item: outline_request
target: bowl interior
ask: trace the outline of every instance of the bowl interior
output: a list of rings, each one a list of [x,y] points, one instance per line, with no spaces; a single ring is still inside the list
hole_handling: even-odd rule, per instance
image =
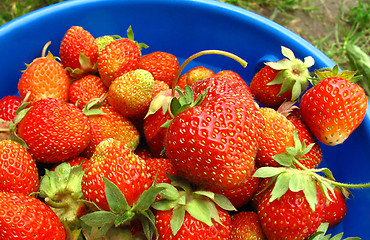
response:
[[[200,64],[210,68],[215,71],[226,69],[236,71],[248,83],[255,72],[263,66],[264,62],[278,60],[283,57],[281,53],[281,45],[285,46],[293,50],[297,58],[303,58],[309,55],[315,59],[315,64],[312,69],[326,67],[331,67],[335,65],[329,58],[309,43],[285,28],[265,18],[240,8],[220,2],[211,0],[88,0],[71,0],[41,9],[12,21],[0,27],[0,45],[2,49],[0,60],[2,71],[0,97],[17,93],[17,84],[22,72],[26,67],[24,63],[30,63],[35,58],[40,56],[42,48],[46,42],[53,41],[49,49],[54,55],[58,56],[60,43],[66,31],[73,25],[78,25],[91,32],[94,37],[113,34],[125,37],[127,28],[131,25],[135,35],[135,40],[149,45],[148,49],[143,50],[143,55],[155,51],[167,51],[177,56],[181,62],[196,52],[207,49],[220,49],[236,54],[248,62],[248,66],[244,69],[235,61],[222,56],[209,55],[200,57],[190,64],[185,70]],[[368,106],[368,112],[363,123],[344,144],[335,147],[321,146],[325,157],[321,166],[330,168],[338,181],[355,183],[368,182],[370,169],[370,119]],[[355,236],[370,240],[370,210],[368,206],[370,202],[370,190],[352,190],[355,198],[348,201],[348,211],[347,216],[341,224],[330,231],[334,233],[344,232],[346,237]]]

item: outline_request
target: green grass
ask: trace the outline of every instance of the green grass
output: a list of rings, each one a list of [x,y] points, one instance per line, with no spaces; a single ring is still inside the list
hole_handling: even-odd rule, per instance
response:
[[[370,31],[369,27],[370,17],[370,0],[357,0],[357,4],[346,7],[343,0],[338,0],[340,3],[339,13],[335,20],[334,25],[329,27],[330,30],[322,37],[311,36],[309,31],[304,29],[296,32],[309,41],[328,56],[343,69],[356,70],[363,75],[362,85],[370,84],[370,65],[369,61],[370,43]],[[326,13],[323,12],[323,0],[319,5],[320,1],[302,0],[221,0],[220,1],[241,7],[265,16],[274,21],[288,28],[293,21],[296,21],[299,14],[306,14],[307,16],[320,21]],[[64,1],[62,0],[4,0],[0,7],[0,25],[29,12],[45,6]]]

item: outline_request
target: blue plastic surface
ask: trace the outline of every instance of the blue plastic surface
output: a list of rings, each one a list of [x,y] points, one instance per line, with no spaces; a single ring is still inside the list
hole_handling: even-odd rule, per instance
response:
[[[265,18],[240,8],[212,0],[71,0],[41,9],[14,20],[0,27],[0,38],[1,54],[0,58],[1,78],[0,97],[8,95],[17,94],[17,83],[21,75],[21,71],[26,68],[25,63],[29,63],[35,58],[40,56],[42,48],[47,41],[53,41],[49,49],[54,55],[58,55],[60,43],[66,31],[73,25],[79,25],[92,33],[96,37],[109,34],[125,36],[127,28],[131,25],[135,34],[135,40],[146,43],[150,48],[143,50],[143,54],[155,51],[166,51],[174,54],[181,60],[201,50],[210,49],[218,49],[228,51],[236,54],[248,62],[248,66],[244,69],[236,62],[221,56],[203,56],[197,59],[190,67],[196,64],[205,64],[214,70],[227,69],[236,71],[249,83],[252,76],[266,61],[272,61],[282,58],[280,46],[283,45],[293,50],[297,57],[302,59],[310,54],[315,60],[314,68],[331,67],[335,64],[325,55],[309,43],[294,33],[279,25]],[[332,171],[337,181],[355,183],[370,182],[370,123],[369,106],[365,120],[344,144],[334,147],[322,146],[324,157],[322,166],[328,166]],[[329,232],[333,233],[345,232],[344,237],[355,236],[370,240],[370,189],[363,190],[352,190],[355,198],[348,201],[348,211],[347,216],[341,224]]]

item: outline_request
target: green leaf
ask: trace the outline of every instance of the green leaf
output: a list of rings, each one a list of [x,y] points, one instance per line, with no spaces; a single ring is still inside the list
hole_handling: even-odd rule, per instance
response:
[[[269,201],[271,202],[275,200],[276,199],[280,199],[281,195],[282,196],[288,191],[289,187],[289,183],[291,176],[291,174],[289,173],[281,173],[277,178],[275,184],[271,193],[271,197]]]
[[[304,58],[304,65],[308,68],[314,65],[315,63],[315,61],[313,57],[309,56],[308,56]]]
[[[198,95],[198,96],[194,102],[191,106],[191,107],[198,106],[202,101],[203,103],[203,101],[208,93],[208,92],[210,88],[211,87],[207,87],[202,93]]]
[[[225,210],[230,211],[237,211],[237,210],[233,205],[228,198],[223,195],[219,194],[214,194],[214,200],[213,198],[214,203],[215,203],[220,207]]]
[[[115,226],[118,226],[127,222],[131,222],[129,221],[135,216],[135,212],[131,211],[133,210],[129,210],[125,212],[121,215],[117,217],[114,223],[115,223]]]
[[[188,202],[185,206],[186,211],[189,212],[190,215],[196,219],[208,225],[208,226],[212,226],[213,224],[211,220],[211,216],[208,208],[204,201],[199,199],[192,199],[192,200]]]
[[[303,190],[304,195],[312,210],[313,211],[315,211],[315,207],[317,203],[317,193],[315,181],[311,178],[305,178],[306,182],[304,186],[305,186]]]
[[[287,59],[282,59],[282,60],[275,62],[268,62],[265,64],[276,70],[285,70],[289,68],[289,60]],[[275,79],[267,84],[268,85],[281,84],[283,82],[283,78],[280,78],[276,79],[275,77]]]
[[[273,159],[281,165],[284,166],[288,167],[292,165],[294,158],[295,157],[288,153],[282,153],[278,154],[274,156],[273,155]]]
[[[284,56],[290,60],[296,59],[295,58],[295,56],[292,50],[286,47],[282,46],[281,47],[281,51]]]
[[[117,215],[111,212],[107,211],[98,211],[96,212],[92,212],[80,217],[81,221],[82,221],[86,224],[93,227],[101,227],[105,224],[114,224],[115,221],[117,217]]]
[[[154,209],[163,211],[168,210],[175,208],[178,204],[178,202],[176,201],[164,199],[161,199],[153,203],[151,207],[155,208]]]
[[[291,89],[292,89],[292,92],[291,101],[295,101],[295,100],[299,99],[300,95],[301,97],[302,91],[302,84],[298,81],[297,81],[288,89],[287,90],[287,91]]]
[[[171,175],[167,173],[167,175],[171,181],[171,184],[176,187],[178,187],[182,189],[186,192],[188,193],[192,191],[191,185],[190,185],[189,181],[188,181],[184,178],[177,176]]]
[[[172,232],[174,236],[175,236],[181,227],[183,223],[185,216],[185,211],[184,207],[180,207],[175,209],[174,208],[172,218],[170,222]]]
[[[105,193],[107,200],[109,206],[112,211],[116,213],[120,213],[122,211],[126,210],[126,211],[130,209],[130,206],[129,206],[125,197],[119,188],[112,182],[106,178],[102,177],[105,184]]]
[[[261,167],[257,169],[253,175],[253,177],[266,178],[267,178],[271,177],[276,176],[286,171],[288,169],[281,167]]]
[[[205,203],[210,213],[211,219],[212,219],[217,222],[217,223],[222,224],[221,221],[218,211],[214,203],[215,202],[209,201],[205,201]]]
[[[152,186],[146,190],[142,193],[134,206],[133,205],[132,211],[141,211],[149,209],[149,207],[153,204],[156,199],[156,198],[161,191],[165,189],[165,187]]]
[[[156,238],[157,240],[158,238],[158,234],[157,230],[155,226],[155,217],[153,213],[149,210],[141,213],[143,217],[140,217],[140,221],[143,229],[143,231],[147,239],[153,239],[153,235],[155,232]]]
[[[204,196],[213,200],[215,196],[215,194],[213,192],[209,191],[196,191],[192,194]]]
[[[289,188],[292,192],[296,192],[301,191],[304,189],[304,184],[306,183],[306,179],[304,178],[308,177],[298,172],[291,176],[291,178],[289,182]]]
[[[105,236],[109,230],[110,229],[113,227],[113,224],[108,223],[106,224],[105,224],[99,228],[98,233],[96,237],[99,238],[101,238]]]
[[[173,185],[165,183],[158,183],[160,184],[156,184],[155,187],[159,187],[164,188],[160,193],[160,195],[164,198],[168,200],[175,200],[179,198],[180,196],[179,191]]]
[[[181,108],[181,104],[178,98],[175,97],[171,99],[170,108],[170,110],[173,116],[176,116],[179,112],[178,110]]]

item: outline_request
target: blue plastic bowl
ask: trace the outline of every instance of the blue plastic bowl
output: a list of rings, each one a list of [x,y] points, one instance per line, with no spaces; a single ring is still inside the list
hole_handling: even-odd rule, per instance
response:
[[[131,25],[134,31],[136,40],[151,46],[142,52],[144,54],[154,51],[165,51],[175,54],[181,61],[196,52],[207,49],[218,49],[228,51],[236,54],[248,62],[248,66],[244,69],[235,61],[222,56],[202,56],[192,65],[201,64],[215,70],[227,69],[237,71],[248,83],[256,71],[262,66],[265,61],[273,61],[282,58],[280,46],[283,45],[293,50],[297,57],[302,59],[310,54],[316,62],[313,68],[331,67],[335,65],[329,58],[309,43],[294,33],[279,25],[265,18],[240,8],[212,0],[72,0],[53,5],[33,12],[10,22],[0,27],[0,38],[1,54],[0,58],[1,74],[0,98],[7,95],[17,94],[17,83],[21,75],[21,71],[27,67],[23,63],[29,63],[35,58],[40,56],[42,48],[47,41],[53,41],[49,50],[57,56],[60,43],[66,31],[73,25],[78,25],[91,32],[96,37],[109,34],[125,36],[127,28]],[[334,147],[322,146],[324,157],[322,165],[330,168],[338,181],[349,183],[361,183],[370,181],[370,122],[369,107],[364,121],[345,143]],[[338,226],[332,229],[330,233],[339,233],[344,231],[346,237],[355,236],[370,240],[370,189],[364,190],[353,190],[354,198],[348,201],[348,212],[344,221]]]

